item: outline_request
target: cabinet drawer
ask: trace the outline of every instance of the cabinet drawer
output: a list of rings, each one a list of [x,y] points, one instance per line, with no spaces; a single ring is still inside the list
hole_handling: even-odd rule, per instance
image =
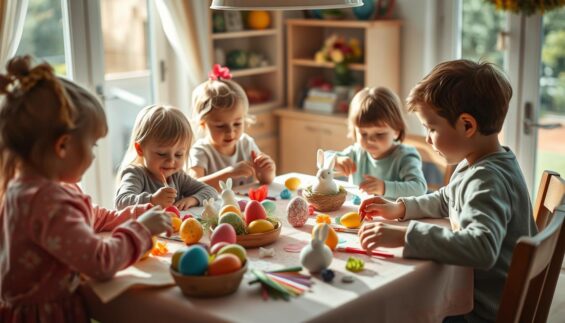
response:
[[[277,138],[273,136],[268,136],[270,137],[264,137],[256,139],[255,141],[259,148],[262,152],[268,155],[274,160],[278,168],[278,153]]]
[[[245,132],[256,139],[263,136],[271,135],[276,134],[277,130],[277,125],[276,118],[270,111],[265,113],[260,113],[253,115],[256,117],[256,121],[254,124],[250,124]]]

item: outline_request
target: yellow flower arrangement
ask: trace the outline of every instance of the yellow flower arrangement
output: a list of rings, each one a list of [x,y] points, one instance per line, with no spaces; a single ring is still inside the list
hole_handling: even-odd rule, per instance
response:
[[[347,41],[343,36],[333,34],[325,40],[322,48],[316,52],[314,58],[317,63],[335,63],[335,81],[336,85],[349,85],[352,81],[352,77],[347,64],[354,62],[358,62],[362,60],[362,51],[360,42],[357,38],[352,38]]]
[[[500,0],[484,0],[487,2],[494,4],[497,10],[510,11],[516,13],[523,13],[527,15],[531,15],[538,12],[542,14],[549,11],[565,6],[565,0]]]

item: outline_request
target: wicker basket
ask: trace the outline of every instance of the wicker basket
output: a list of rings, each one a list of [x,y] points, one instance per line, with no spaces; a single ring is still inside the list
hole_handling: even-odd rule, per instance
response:
[[[217,297],[227,295],[235,292],[238,288],[248,267],[247,260],[241,268],[234,272],[222,275],[212,276],[187,276],[181,274],[172,268],[170,268],[170,273],[184,295],[191,297]]]
[[[270,231],[262,233],[249,234],[241,235],[237,235],[236,239],[237,239],[236,243],[246,248],[256,248],[270,244],[277,240],[281,232],[282,224],[278,221],[274,229]]]
[[[338,210],[342,206],[345,201],[347,194],[346,190],[341,186],[339,188],[339,192],[336,194],[320,194],[312,191],[312,186],[308,186],[303,192],[302,195],[308,202],[310,204],[318,211],[324,212],[328,212]]]

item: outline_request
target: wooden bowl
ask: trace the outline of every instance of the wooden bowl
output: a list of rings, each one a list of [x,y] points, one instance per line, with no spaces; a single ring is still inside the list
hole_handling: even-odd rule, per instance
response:
[[[237,271],[223,275],[209,276],[195,276],[183,275],[172,268],[170,268],[170,272],[183,294],[190,297],[217,297],[231,294],[237,290],[247,269],[247,260],[244,265]]]
[[[307,201],[310,204],[314,206],[317,211],[325,212],[329,212],[338,210],[342,206],[345,201],[347,195],[347,191],[341,186],[339,188],[339,192],[336,194],[320,194],[312,191],[312,186],[309,186],[303,191],[302,195]]]
[[[256,248],[270,244],[277,240],[280,234],[282,226],[280,221],[276,223],[275,229],[270,231],[262,233],[249,234],[243,235],[237,235],[236,239],[236,243],[246,248]]]

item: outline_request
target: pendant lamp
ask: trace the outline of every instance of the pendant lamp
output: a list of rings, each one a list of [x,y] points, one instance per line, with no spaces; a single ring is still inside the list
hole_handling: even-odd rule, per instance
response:
[[[295,10],[318,9],[325,9],[348,8],[363,6],[363,0],[213,0],[210,9],[229,10]]]

